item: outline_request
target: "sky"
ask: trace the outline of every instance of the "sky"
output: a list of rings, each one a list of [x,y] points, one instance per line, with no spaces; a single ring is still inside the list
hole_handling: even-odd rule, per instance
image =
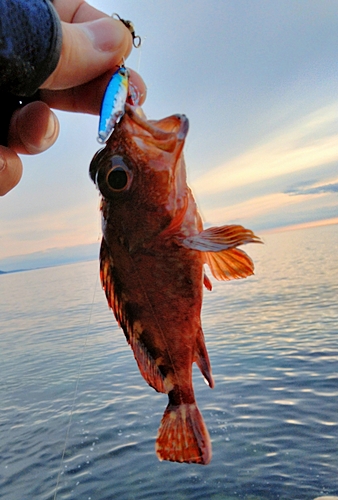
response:
[[[287,227],[299,227],[338,222],[338,0],[166,0],[90,0],[92,5],[110,14],[116,12],[123,18],[132,20],[143,41],[141,49],[134,49],[126,64],[141,73],[147,85],[148,95],[143,109],[149,118],[158,119],[176,113],[186,113],[191,124],[185,147],[188,181],[192,188],[204,221],[209,225],[240,223],[259,234]],[[96,142],[98,117],[57,112],[61,127],[60,138],[50,150],[35,157],[23,156],[24,174],[21,182],[14,190],[0,200],[0,261],[11,256],[71,247],[76,251],[81,246],[100,241],[99,195],[88,175],[89,162],[100,145]]]

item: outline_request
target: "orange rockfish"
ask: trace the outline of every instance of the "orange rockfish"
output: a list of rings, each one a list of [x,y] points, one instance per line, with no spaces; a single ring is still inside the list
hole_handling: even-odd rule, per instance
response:
[[[192,193],[187,184],[183,148],[188,129],[188,119],[183,115],[174,115],[158,121],[148,121],[140,108],[126,104],[124,116],[116,126],[105,147],[95,154],[90,167],[90,175],[102,194],[103,237],[100,254],[100,277],[108,302],[132,349],[142,376],[157,391],[169,394],[169,402],[162,419],[156,443],[156,452],[159,460],[206,464],[211,460],[211,446],[209,434],[195,400],[192,382],[192,363],[196,362],[211,389],[214,383],[201,325],[202,285],[211,290],[211,284],[202,267],[207,263],[214,277],[220,280],[246,277],[253,274],[253,263],[247,255],[236,247],[243,244],[261,241],[251,231],[237,225],[208,228],[204,230]]]

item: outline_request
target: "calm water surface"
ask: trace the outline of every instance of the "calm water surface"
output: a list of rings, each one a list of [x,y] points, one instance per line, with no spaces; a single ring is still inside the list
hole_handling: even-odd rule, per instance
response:
[[[208,466],[158,462],[154,450],[157,429],[167,402],[167,395],[158,394],[145,383],[138,371],[132,353],[107,306],[97,278],[98,263],[93,262],[0,276],[0,497],[7,500],[56,499],[96,500],[123,499],[309,500],[321,495],[338,494],[338,269],[337,261],[338,225],[295,232],[288,232],[265,236],[265,246],[249,245],[246,249],[256,262],[256,275],[246,280],[227,283],[215,283],[213,293],[206,292],[203,309],[203,324],[216,384],[214,391],[207,387],[198,371],[194,369],[194,383],[198,403],[210,432],[213,445],[213,460]]]

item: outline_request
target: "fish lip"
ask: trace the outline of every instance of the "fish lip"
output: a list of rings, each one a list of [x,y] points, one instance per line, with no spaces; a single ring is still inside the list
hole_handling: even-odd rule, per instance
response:
[[[173,139],[173,137],[180,141],[184,140],[189,130],[189,121],[185,114],[179,114],[173,115],[162,120],[154,121],[148,121],[141,110],[142,116],[138,110],[141,108],[126,103],[125,108],[125,112],[133,122],[147,132],[157,141],[169,141]],[[164,130],[155,124],[163,121],[170,120],[177,121],[172,130]],[[177,128],[177,124],[179,124],[178,131]]]

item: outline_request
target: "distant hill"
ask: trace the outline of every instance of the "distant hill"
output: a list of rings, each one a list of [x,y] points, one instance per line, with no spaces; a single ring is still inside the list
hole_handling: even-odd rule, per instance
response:
[[[72,247],[58,248],[49,249],[41,252],[35,252],[30,254],[13,256],[2,259],[0,259],[0,265],[1,269],[0,274],[5,274],[11,272],[16,272],[47,267],[51,267],[78,262],[98,259],[99,251],[99,243],[93,243],[95,244],[84,245],[80,245]]]

